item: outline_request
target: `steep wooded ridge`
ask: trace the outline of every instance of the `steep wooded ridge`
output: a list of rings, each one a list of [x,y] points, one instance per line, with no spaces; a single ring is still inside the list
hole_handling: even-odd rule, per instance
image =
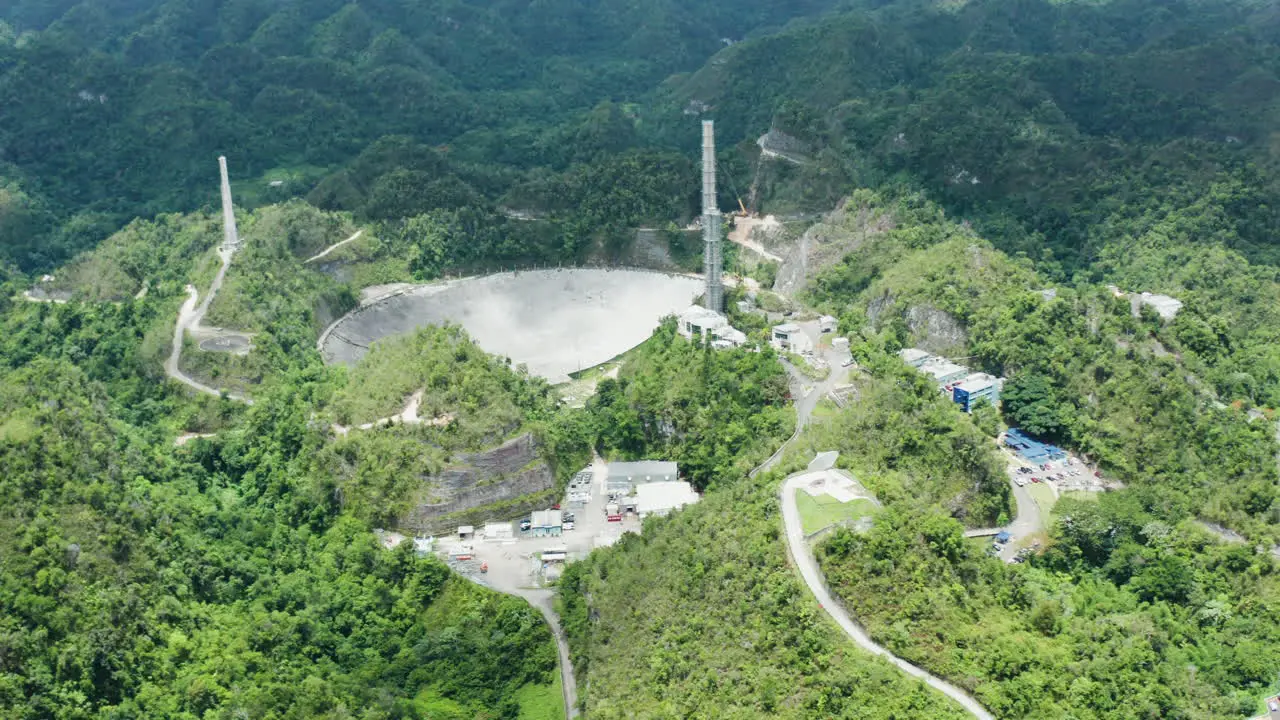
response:
[[[428,146],[448,146],[448,160],[434,159],[431,168],[408,156],[374,176],[403,171],[367,188],[340,182],[318,190],[332,204],[341,192],[372,192],[378,200],[370,211],[402,215],[404,195],[418,208],[469,204],[480,198],[497,199],[533,167],[560,169],[635,145],[626,115],[608,101],[637,99],[673,71],[695,69],[724,42],[832,4],[827,0],[779,4],[754,0],[728,8],[712,3],[551,3],[265,0],[229,2],[86,0],[79,2],[21,2],[0,8],[0,215],[0,244],[9,260],[25,267],[48,267],[99,240],[129,218],[198,207],[206,203],[210,162],[220,153],[231,157],[238,178],[262,178],[240,201],[254,203],[304,193],[381,137],[401,135]]]
[[[836,513],[813,543],[828,586],[877,644],[961,689],[997,718],[1236,720],[1255,715],[1280,672],[1280,493],[1274,408],[1280,407],[1280,12],[1269,2],[975,0],[971,2],[676,2],[460,0],[16,0],[0,6],[0,716],[25,719],[106,717],[541,720],[563,716],[554,643],[536,609],[463,581],[435,559],[381,547],[373,527],[413,529],[515,514],[550,497],[592,456],[675,459],[703,500],[567,567],[556,598],[586,718],[964,718],[962,708],[844,640],[789,566],[777,491],[785,477],[828,449],[876,500],[870,529],[798,495],[799,513]],[[682,339],[668,320],[576,409],[545,383],[484,352],[457,327],[432,328],[380,345],[353,369],[324,366],[316,336],[371,286],[534,266],[621,262],[645,254],[696,272],[701,250],[682,229],[697,211],[696,122],[716,119],[722,204],[776,214],[767,246],[782,266],[728,255],[728,264],[795,297],[758,293],[758,304],[834,314],[857,362],[835,398],[804,397],[811,381],[769,348],[720,350]],[[1047,528],[1019,565],[989,557],[964,529],[1005,525],[1014,509],[997,434],[1014,425],[1085,455],[1119,490],[1035,496]],[[247,355],[185,348],[182,371],[213,386],[253,392],[251,408],[164,382],[164,368],[185,286],[207,287],[218,266],[214,158],[230,155],[243,244],[205,320],[253,334]],[[895,354],[917,345],[1007,378],[1002,405],[963,413]],[[741,310],[742,284],[726,298],[731,322],[759,341],[778,318]],[[1139,291],[1168,292],[1184,305],[1167,319],[1131,301]],[[770,472],[748,473],[794,434]],[[791,402],[804,399],[808,423],[796,433]]]
[[[1223,244],[1270,263],[1277,258],[1272,235],[1277,219],[1275,134],[1280,120],[1272,108],[1280,94],[1280,16],[1269,3],[1155,2],[1143,0],[1091,3],[996,0],[961,4],[891,3],[877,10],[844,14],[729,47],[699,72],[662,89],[671,114],[695,101],[713,108],[722,136],[754,138],[774,124],[808,146],[806,165],[781,164],[778,194],[829,208],[850,184],[874,186],[905,181],[925,188],[948,208],[979,223],[985,235],[1009,253],[1025,252],[1044,271],[1063,278],[1092,265],[1107,246],[1141,234],[1178,208],[1211,207],[1216,222],[1179,241]]]

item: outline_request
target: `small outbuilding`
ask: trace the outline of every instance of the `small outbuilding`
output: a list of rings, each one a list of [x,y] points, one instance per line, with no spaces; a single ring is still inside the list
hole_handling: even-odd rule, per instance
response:
[[[560,536],[562,532],[562,511],[551,509],[545,510],[535,511],[531,514],[531,521],[530,534],[534,537]]]
[[[835,331],[837,327],[837,320],[834,316],[824,315],[819,318],[819,328],[822,333],[831,333]]]
[[[1143,292],[1139,295],[1135,296],[1132,301],[1133,313],[1135,317],[1139,316],[1139,305],[1145,305],[1153,308],[1157,314],[1162,320],[1167,321],[1174,319],[1183,306],[1182,302],[1170,296],[1159,294],[1153,294],[1149,292]]]
[[[771,344],[780,351],[798,353],[812,350],[812,342],[796,323],[784,323],[773,327],[771,335]]]
[[[540,560],[545,563],[556,562],[562,563],[567,561],[568,557],[568,551],[566,547],[556,547],[543,550],[540,554]]]
[[[475,528],[471,525],[463,525],[457,527],[457,534],[460,540],[469,540],[474,538],[475,534]]]

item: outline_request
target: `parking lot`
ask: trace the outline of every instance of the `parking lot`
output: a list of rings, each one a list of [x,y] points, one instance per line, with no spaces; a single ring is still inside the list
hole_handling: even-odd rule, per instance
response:
[[[1021,460],[1013,471],[1012,477],[1015,484],[1020,487],[1042,483],[1051,488],[1055,495],[1063,491],[1077,490],[1086,491],[1100,491],[1104,489],[1102,480],[1075,458],[1068,455],[1065,459],[1046,462],[1036,465]]]
[[[998,444],[1007,461],[1007,469],[1016,502],[1016,517],[994,537],[990,552],[1008,562],[1020,562],[1039,547],[1041,536],[1049,527],[1051,511],[1063,493],[1082,492],[1094,493],[1117,487],[1116,483],[1108,481],[1076,455],[1060,448],[1033,440],[1015,430],[1010,432],[1012,442],[1006,442],[1006,436],[1000,436]]]
[[[610,522],[605,515],[608,498],[606,494],[607,465],[599,459],[592,466],[576,474],[571,480],[559,509],[562,519],[566,514],[573,515],[572,530],[566,524],[560,535],[543,535],[535,533],[532,527],[521,529],[519,521],[514,522],[514,534],[507,538],[485,538],[480,525],[474,538],[462,539],[454,535],[438,539],[437,550],[446,558],[469,555],[469,560],[452,562],[458,570],[484,584],[506,592],[514,592],[542,587],[556,576],[561,562],[543,563],[542,553],[563,550],[568,560],[581,558],[595,548],[609,545],[617,541],[624,532],[640,532],[640,521],[633,515],[626,515],[620,521]]]

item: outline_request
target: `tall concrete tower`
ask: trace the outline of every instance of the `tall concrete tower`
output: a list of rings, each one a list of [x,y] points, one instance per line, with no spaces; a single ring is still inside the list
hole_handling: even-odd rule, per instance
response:
[[[723,312],[722,258],[721,245],[721,218],[716,199],[716,180],[714,128],[713,121],[703,120],[703,198],[704,270],[706,279],[705,304],[706,308],[718,312]]]
[[[239,242],[233,207],[227,164],[225,156],[219,156],[219,162],[221,181],[221,194],[224,219],[224,249],[234,249],[238,247]]]

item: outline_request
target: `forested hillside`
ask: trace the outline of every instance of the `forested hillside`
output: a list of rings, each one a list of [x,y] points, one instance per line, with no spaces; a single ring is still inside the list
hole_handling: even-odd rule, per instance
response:
[[[830,206],[851,185],[878,187],[903,183],[924,189],[950,209],[974,220],[997,247],[1035,259],[1040,270],[1059,279],[1090,272],[1106,248],[1154,235],[1176,245],[1222,244],[1269,264],[1280,260],[1274,247],[1277,201],[1274,107],[1280,90],[1280,16],[1267,4],[1127,0],[1099,3],[996,0],[966,3],[891,3],[796,27],[726,49],[698,73],[665,85],[660,121],[673,133],[690,101],[712,107],[723,137],[753,139],[774,125],[807,146],[807,161],[798,168],[784,162],[785,179],[808,197],[811,210]],[[1201,220],[1192,228],[1179,221],[1189,211]]]
[[[674,328],[662,328],[632,366],[644,372],[607,387],[588,405],[599,443],[606,450],[679,458],[694,482],[710,484],[703,501],[670,518],[647,518],[643,533],[569,566],[561,582],[560,607],[585,695],[581,699],[588,717],[846,718],[963,717],[960,710],[890,666],[847,645],[814,605],[787,564],[776,496],[778,472],[747,478],[748,469],[764,460],[792,431],[790,424],[774,421],[777,389],[787,379],[769,352],[711,351],[672,337]],[[905,488],[921,473],[944,472],[960,482],[921,502],[947,502],[982,521],[1002,511],[1007,501],[1003,483],[991,483],[990,467],[937,466],[925,457],[934,450],[918,445],[903,455],[903,473],[887,480]],[[920,411],[963,423],[958,410],[921,386],[911,394]],[[955,449],[979,447],[980,435],[969,425],[954,432]],[[712,420],[725,438],[709,439],[700,424]],[[897,423],[869,444],[909,430],[906,423]],[[810,458],[794,452],[783,466],[795,470]],[[710,453],[735,457],[706,465]],[[664,432],[669,438],[656,444],[645,437]]]
[[[828,449],[882,504],[869,529],[834,528],[817,549],[831,588],[883,646],[967,690],[998,718],[1233,720],[1253,714],[1280,667],[1280,477],[1275,419],[1280,402],[1280,12],[1250,0],[651,2],[551,0],[15,0],[0,4],[0,528],[0,716],[20,718],[165,717],[539,720],[559,702],[553,639],[531,606],[466,582],[435,559],[383,548],[374,532],[439,499],[433,479],[490,446],[526,436],[543,503],[591,456],[676,459],[701,501],[567,567],[557,600],[588,717],[962,718],[960,708],[843,640],[789,566],[777,495],[780,480]],[[841,406],[824,401],[772,472],[748,474],[795,430],[790,402],[803,394],[770,348],[715,351],[663,324],[580,409],[449,326],[376,346],[356,369],[323,367],[316,333],[358,302],[363,287],[541,265],[622,262],[644,226],[674,263],[696,271],[700,253],[680,233],[698,211],[697,124],[716,120],[721,206],[782,214],[805,234],[781,265],[799,279],[795,305],[837,316],[858,364]],[[1017,509],[994,436],[1013,425],[1079,453],[1110,480],[1111,492],[1051,498],[1025,563],[1000,563],[963,529],[1006,524]],[[249,354],[184,352],[183,371],[253,397],[251,406],[166,385],[164,367],[188,284],[202,294],[219,267],[216,156],[229,155],[242,240],[207,323],[253,335]],[[894,354],[918,344],[1007,379],[1002,405],[964,414]],[[1184,304],[1171,319],[1131,301],[1142,291],[1170,293]],[[781,320],[730,307],[734,322],[753,333]],[[525,507],[508,498],[479,507],[479,516],[517,517]]]
[[[1268,303],[1253,311],[1253,301],[1276,291],[1274,280],[1239,284],[1259,270],[1225,247],[1188,255],[1219,257],[1237,270],[1219,283],[1201,275],[1177,318],[1164,322],[1148,309],[1135,318],[1128,300],[1098,286],[1059,287],[1055,297],[1040,292],[1053,286],[1026,261],[1013,261],[915,195],[890,201],[858,192],[843,213],[850,226],[876,215],[881,232],[869,234],[857,251],[819,277],[811,296],[863,331],[856,351],[877,377],[915,376],[890,352],[931,339],[919,311],[955,318],[966,331],[953,353],[968,365],[1010,377],[1002,396],[1005,421],[1080,450],[1126,489],[1057,500],[1043,549],[1024,566],[1004,566],[967,543],[938,507],[921,506],[958,470],[945,471],[953,452],[933,456],[910,493],[881,493],[889,508],[869,535],[840,531],[824,545],[824,571],[853,610],[885,646],[973,691],[998,717],[1235,717],[1252,715],[1261,689],[1274,681],[1280,589],[1277,585],[1280,498],[1272,418],[1253,407],[1273,400],[1257,396],[1254,374],[1277,327]],[[838,421],[812,432],[809,448],[854,451],[854,464],[877,489],[885,472],[901,472],[905,447],[876,436],[895,424],[881,420],[901,407],[900,393],[870,392]],[[1149,260],[1126,272],[1181,272]],[[1206,521],[1235,529],[1238,535],[1215,533]]]
[[[142,338],[162,300],[119,304],[24,304],[6,309],[0,356],[0,494],[4,499],[0,597],[4,620],[0,677],[0,714],[15,718],[76,718],[109,712],[194,718],[208,713],[263,717],[345,717],[348,708],[368,708],[376,717],[521,718],[526,704],[556,703],[554,647],[541,616],[522,601],[486,592],[453,575],[436,559],[416,557],[409,543],[394,552],[382,549],[364,521],[377,497],[356,482],[335,493],[335,475],[314,472],[332,442],[327,426],[311,423],[320,402],[342,385],[338,378],[314,366],[277,384],[247,412],[222,399],[189,399],[152,379],[156,369],[138,356]],[[174,448],[175,429],[191,422],[219,432],[215,438]],[[455,360],[454,372],[491,359],[474,354]],[[372,452],[368,445],[337,450],[351,455]],[[505,369],[509,389],[524,382]],[[489,396],[497,402],[503,390],[490,387]]]
[[[192,209],[212,202],[216,185],[213,160],[226,153],[244,186],[241,201],[277,200],[305,193],[381,137],[400,135],[439,149],[452,174],[432,177],[434,193],[452,198],[496,200],[527,169],[557,171],[634,147],[633,110],[612,103],[638,100],[672,71],[694,69],[727,41],[827,8],[829,0],[781,4],[753,0],[726,8],[714,3],[453,2],[268,0],[193,2],[189,0],[84,0],[6,3],[0,15],[0,252],[24,268],[46,268],[101,239],[132,217]],[[381,181],[385,195],[423,169],[406,160],[383,171],[404,170]],[[383,202],[370,212],[409,214]]]

